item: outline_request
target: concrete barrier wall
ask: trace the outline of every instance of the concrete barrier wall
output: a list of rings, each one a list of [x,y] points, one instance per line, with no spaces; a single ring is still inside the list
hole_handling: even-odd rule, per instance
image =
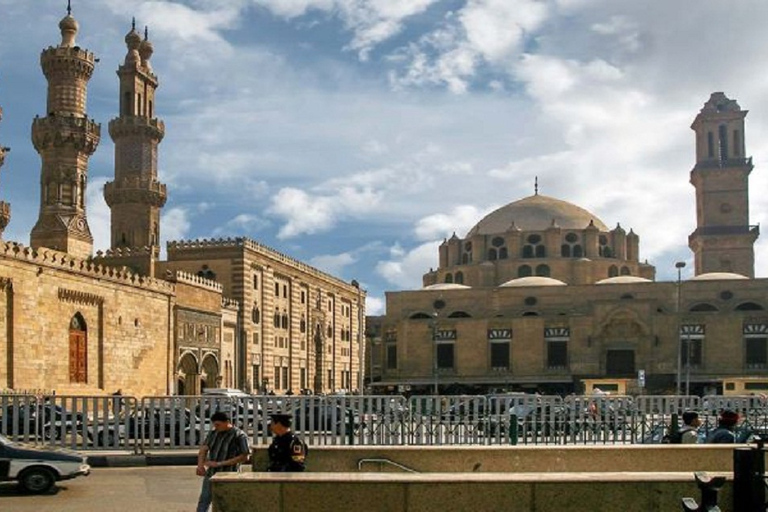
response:
[[[634,472],[681,472],[691,474],[696,471],[729,472],[733,470],[733,445],[677,445],[575,446],[570,445],[561,447],[543,446],[502,447],[453,446],[447,447],[413,446],[341,446],[311,447],[308,455],[307,472],[358,472],[358,461],[364,459],[387,459],[422,473],[471,472],[523,473]],[[265,447],[254,448],[253,471],[265,471],[268,459]],[[403,472],[394,466],[380,463],[366,463],[362,469],[369,472]]]
[[[700,498],[691,473],[602,473],[442,473],[438,474],[346,473],[246,473],[217,475],[213,479],[214,512],[241,512],[256,510],[260,512],[337,512],[341,510],[388,512],[495,512],[504,510],[590,512],[677,512],[681,510],[680,499],[686,496]],[[721,492],[721,509],[726,512],[731,510],[732,492],[730,481]]]

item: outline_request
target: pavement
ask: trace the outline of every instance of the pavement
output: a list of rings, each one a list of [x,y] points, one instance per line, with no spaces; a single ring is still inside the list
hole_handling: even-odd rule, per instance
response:
[[[25,494],[15,483],[0,483],[0,509],[4,512],[41,512],[45,511],[66,512],[162,512],[191,511],[195,509],[201,486],[202,479],[196,476],[194,468],[187,466],[176,467],[167,466],[161,467],[109,468],[94,468],[89,476],[60,482],[48,493],[40,495]]]

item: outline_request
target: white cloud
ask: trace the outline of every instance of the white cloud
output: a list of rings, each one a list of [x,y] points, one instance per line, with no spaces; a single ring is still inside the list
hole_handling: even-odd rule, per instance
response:
[[[310,259],[310,264],[330,274],[338,276],[343,275],[345,268],[357,262],[357,258],[348,252],[334,255],[323,255],[314,257]]]
[[[367,316],[375,316],[384,315],[386,307],[385,300],[380,297],[372,296],[368,295],[366,298],[366,310],[365,312]]]
[[[452,209],[450,213],[446,214],[442,213],[431,215],[418,220],[415,227],[415,233],[418,240],[433,240],[439,237],[449,237],[455,232],[462,237],[483,217],[488,213],[498,208],[492,205],[485,206],[481,209],[472,205],[460,205]]]
[[[104,177],[100,177],[89,180],[87,187],[86,192],[86,211],[88,222],[94,241],[94,251],[101,250],[108,250],[111,246],[111,212],[103,196],[103,192],[104,184],[110,180]]]
[[[418,289],[422,287],[422,276],[428,268],[437,268],[439,240],[420,245],[409,251],[401,254],[402,248],[398,247],[397,251],[393,251],[394,258],[389,260],[381,261],[376,265],[376,272],[392,285],[402,288],[411,289]]]
[[[233,237],[242,236],[255,237],[255,233],[259,232],[267,228],[271,224],[266,220],[254,214],[241,213],[229,220],[223,225],[215,228],[212,234],[215,237]]]
[[[185,208],[179,207],[174,207],[165,211],[161,216],[161,237],[163,247],[166,241],[182,240],[186,238],[190,231],[191,225],[188,212]]]

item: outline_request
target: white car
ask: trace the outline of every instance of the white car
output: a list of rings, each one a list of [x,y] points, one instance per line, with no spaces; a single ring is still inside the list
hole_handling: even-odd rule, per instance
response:
[[[90,472],[90,467],[87,463],[87,458],[75,452],[61,449],[47,449],[15,443],[0,434],[0,481],[17,481],[26,491],[34,493],[45,493],[58,481],[70,479],[80,476],[87,476]]]

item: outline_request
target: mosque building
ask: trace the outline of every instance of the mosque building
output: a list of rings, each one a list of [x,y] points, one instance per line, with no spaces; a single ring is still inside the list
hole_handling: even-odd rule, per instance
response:
[[[158,152],[166,128],[157,114],[156,90],[160,84],[150,62],[154,49],[146,29],[142,38],[134,25],[126,36],[127,54],[117,71],[119,81],[118,114],[107,127],[115,146],[114,179],[104,186],[104,196],[111,211],[111,249],[95,253],[85,203],[89,160],[101,141],[101,125],[88,117],[86,107],[87,87],[97,61],[93,53],[77,45],[79,26],[70,10],[60,23],[61,42],[42,51],[40,62],[48,84],[46,116],[33,119],[31,140],[41,159],[39,215],[26,246],[12,241],[0,240],[0,390],[53,390],[60,394],[97,395],[119,390],[126,395],[198,394],[206,387],[233,387],[256,393],[355,390],[359,387],[365,293],[356,282],[348,283],[247,238],[169,242],[167,261],[160,261],[160,213],[168,198],[167,186],[158,180]],[[10,204],[0,201],[0,238],[11,217]],[[9,149],[0,145],[0,167]]]
[[[386,316],[369,319],[368,341],[372,350],[370,363],[374,388],[380,391],[443,392],[536,391],[554,393],[590,392],[596,385],[605,391],[653,394],[688,390],[694,393],[721,391],[723,380],[730,377],[763,377],[768,381],[768,280],[754,277],[754,244],[760,229],[749,224],[748,178],[753,166],[746,152],[744,132],[745,109],[718,91],[704,105],[691,126],[696,135],[695,162],[689,180],[695,189],[697,227],[687,240],[695,260],[694,277],[686,281],[655,282],[655,268],[640,258],[640,236],[617,223],[613,229],[592,213],[576,205],[537,193],[503,206],[482,219],[461,239],[455,234],[439,246],[439,266],[423,275],[423,289],[386,293]]]

